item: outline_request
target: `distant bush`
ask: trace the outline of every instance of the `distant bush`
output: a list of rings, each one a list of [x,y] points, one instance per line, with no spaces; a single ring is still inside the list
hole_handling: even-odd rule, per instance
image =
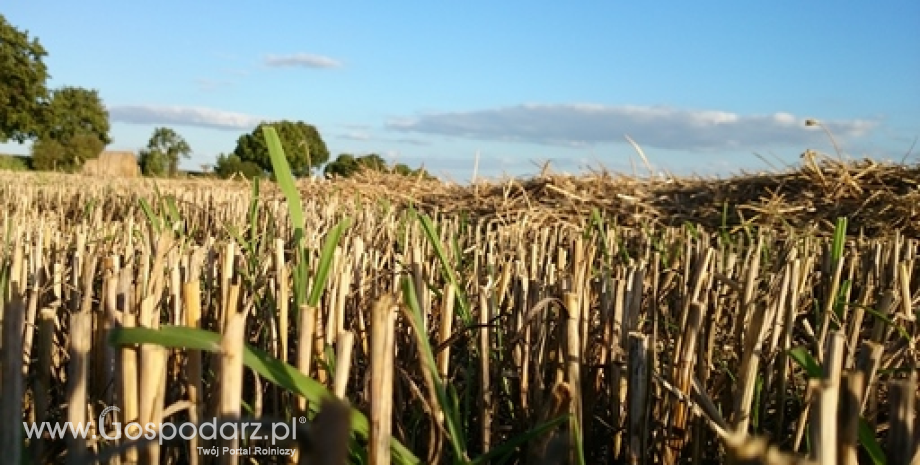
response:
[[[95,135],[87,133],[80,133],[63,142],[51,138],[39,139],[32,144],[32,167],[37,170],[66,172],[70,173],[79,171],[87,160],[98,158],[105,146],[104,142]]]
[[[390,172],[400,174],[406,176],[421,176],[425,178],[432,179],[433,177],[422,168],[416,169],[412,169],[406,165],[401,163],[397,164],[393,167],[389,167],[383,158],[376,154],[372,154],[356,157],[350,154],[340,154],[335,160],[327,164],[324,168],[324,175],[328,177],[350,177],[362,170],[370,170],[382,172]]]
[[[219,154],[214,169],[214,173],[221,178],[229,178],[238,174],[248,179],[265,175],[265,171],[260,166],[253,162],[242,160],[238,155],[229,155]]]
[[[27,171],[31,170],[31,161],[28,156],[0,154],[0,170],[17,171]]]
[[[422,168],[412,169],[406,165],[401,163],[397,163],[393,168],[393,171],[399,174],[406,176],[417,177],[421,177],[425,179],[435,179],[435,177]]]

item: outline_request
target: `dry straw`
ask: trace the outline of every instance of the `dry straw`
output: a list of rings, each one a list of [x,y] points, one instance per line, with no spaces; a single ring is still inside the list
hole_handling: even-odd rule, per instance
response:
[[[137,157],[132,152],[114,151],[103,151],[97,158],[88,160],[84,164],[81,171],[82,174],[95,177],[120,177],[135,178],[141,175]]]
[[[136,181],[33,174],[0,177],[4,245],[0,252],[3,317],[2,417],[17,421],[62,421],[91,419],[103,405],[118,405],[120,422],[201,421],[215,414],[229,420],[309,417],[296,457],[264,458],[274,463],[340,463],[348,452],[371,463],[462,463],[510,458],[508,463],[882,463],[917,463],[916,401],[918,268],[917,168],[866,161],[852,163],[807,158],[798,170],[720,180],[677,178],[644,180],[599,173],[573,178],[544,173],[530,180],[477,181],[475,188],[369,173],[350,180],[301,182],[303,222],[291,224],[287,196],[267,182],[256,199],[253,185],[227,181]],[[211,463],[196,451],[208,441],[158,443],[32,439],[2,425],[0,439],[6,457],[24,456],[36,463],[75,462],[95,455],[130,463]],[[154,344],[155,335],[186,335],[173,345]],[[233,446],[266,446],[265,442],[244,436]]]

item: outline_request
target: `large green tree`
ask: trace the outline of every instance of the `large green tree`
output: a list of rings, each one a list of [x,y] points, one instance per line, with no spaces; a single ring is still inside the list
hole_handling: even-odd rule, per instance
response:
[[[53,91],[49,111],[45,113],[46,119],[39,137],[52,139],[66,144],[68,140],[79,134],[87,134],[95,136],[106,145],[111,142],[109,134],[110,129],[109,114],[97,90],[66,86]]]
[[[52,92],[52,97],[47,110],[43,114],[43,123],[38,132],[38,138],[32,148],[33,166],[37,169],[48,169],[73,171],[81,167],[86,160],[97,158],[106,145],[111,142],[109,135],[109,115],[97,91],[74,87],[63,87]]]
[[[156,127],[151,137],[146,148],[139,152],[139,161],[143,174],[149,176],[161,176],[167,174],[172,177],[178,174],[178,168],[179,158],[189,158],[192,151],[186,140],[172,129],[164,127]]]
[[[6,21],[5,17],[0,14],[0,142],[14,140],[21,143],[37,136],[43,123],[43,114],[46,108],[48,97],[46,82],[49,77],[48,72],[43,60],[47,53],[36,37],[30,39],[28,32],[19,30]]]
[[[315,127],[302,121],[292,121],[284,120],[277,122],[263,122],[251,133],[242,135],[238,140],[233,155],[237,156],[241,162],[251,162],[267,172],[273,172],[270,156],[263,132],[263,127],[267,125],[273,126],[277,132],[293,174],[297,176],[305,176],[310,174],[312,169],[325,163],[329,157],[329,153],[325,143]]]

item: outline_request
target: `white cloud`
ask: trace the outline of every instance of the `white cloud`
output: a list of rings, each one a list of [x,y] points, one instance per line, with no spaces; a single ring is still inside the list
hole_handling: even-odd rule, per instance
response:
[[[256,116],[202,107],[141,105],[120,105],[108,107],[111,121],[136,124],[169,124],[185,126],[194,126],[230,130],[250,130],[266,119]]]
[[[364,124],[340,124],[340,126],[349,130],[335,135],[337,139],[360,142],[383,143],[394,143],[421,146],[431,145],[428,141],[422,139],[409,137],[400,137],[396,138],[382,137],[374,135],[371,130],[371,126]]]
[[[339,135],[340,140],[341,139],[359,141],[366,141],[371,139],[370,134],[364,131],[357,130],[355,131],[351,131],[344,134]]]
[[[592,104],[522,104],[516,106],[460,112],[426,114],[413,118],[394,119],[387,123],[387,128],[397,131],[485,140],[519,141],[569,147],[586,147],[598,144],[624,141],[624,134],[628,135],[644,147],[685,150],[738,149],[754,149],[783,146],[801,146],[816,142],[825,136],[819,128],[805,127],[805,118],[787,113],[759,115],[744,115],[723,111],[703,111],[680,109],[664,106],[611,106]],[[824,121],[825,126],[837,137],[842,139],[866,135],[878,124],[868,120]]]
[[[367,124],[347,123],[339,124],[340,127],[350,130],[357,131],[366,131],[372,128]]]
[[[289,55],[270,55],[265,58],[264,62],[267,66],[274,67],[300,67],[326,69],[337,68],[342,66],[341,62],[332,58],[320,55],[300,53]]]
[[[411,145],[420,146],[426,146],[430,145],[430,142],[423,140],[415,138],[398,138],[391,140],[394,142]]]

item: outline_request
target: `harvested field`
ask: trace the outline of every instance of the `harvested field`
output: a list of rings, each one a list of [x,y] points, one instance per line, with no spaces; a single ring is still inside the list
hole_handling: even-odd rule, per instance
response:
[[[300,181],[301,223],[279,185],[208,180],[158,181],[10,173],[0,175],[5,245],[0,253],[3,316],[0,445],[9,459],[37,463],[182,463],[354,463],[664,463],[917,463],[918,311],[918,166],[806,159],[797,171],[723,179],[639,179],[602,172],[573,178],[551,174],[463,186],[368,173],[347,181]],[[180,439],[140,444],[124,439],[31,439],[18,424],[94,421],[107,406],[118,406],[118,423],[234,421],[295,422],[306,416],[297,441]],[[248,451],[245,455],[220,453],[223,447]],[[295,458],[278,452],[297,448]]]

